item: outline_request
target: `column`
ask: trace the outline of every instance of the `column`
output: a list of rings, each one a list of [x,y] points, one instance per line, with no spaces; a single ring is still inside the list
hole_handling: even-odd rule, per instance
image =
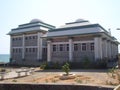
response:
[[[110,40],[110,53],[109,51],[110,55],[110,60],[112,57],[112,42]]]
[[[115,47],[115,54],[118,55],[118,44],[116,42]]]
[[[12,59],[12,36],[10,36],[10,59],[9,59],[11,63]]]
[[[94,38],[95,48],[95,60],[100,59],[102,59],[102,41],[101,37],[96,37]]]
[[[72,62],[73,58],[73,46],[72,41],[73,43],[72,38],[70,38],[69,41],[69,61]]]
[[[23,36],[22,48],[22,58],[24,61],[25,57],[25,35],[23,34],[22,38]]]
[[[108,58],[111,59],[111,43],[109,39],[107,42],[108,51],[107,49],[108,54]]]
[[[42,38],[40,38],[40,58],[42,61],[42,49],[43,47],[42,42]]]
[[[111,42],[111,57],[113,60],[114,56],[114,51],[113,46],[113,42]]]
[[[37,44],[37,51],[38,49],[37,54],[37,60],[41,60],[42,58],[42,39],[40,38],[41,34],[39,31],[37,37],[38,37]]]
[[[105,48],[105,55],[104,55],[106,59],[108,57],[107,48],[107,42],[106,38],[104,42]]]
[[[50,62],[51,60],[51,41],[49,41],[51,40],[47,41],[47,61]]]
[[[113,43],[113,57],[116,58],[115,47],[115,43]]]
[[[112,42],[108,41],[108,58],[111,59],[111,43]]]

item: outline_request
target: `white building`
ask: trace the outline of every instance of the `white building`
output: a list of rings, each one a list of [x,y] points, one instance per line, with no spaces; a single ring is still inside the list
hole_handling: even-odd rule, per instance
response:
[[[47,60],[49,62],[67,62],[65,61],[74,62],[82,62],[86,57],[91,61],[97,62],[99,60],[107,60],[104,62],[108,62],[108,60],[115,60],[117,55],[118,55],[118,44],[119,44],[115,37],[111,36],[109,32],[104,29],[101,25],[97,24],[91,24],[89,21],[81,19],[76,20],[75,22],[67,23],[65,25],[58,28],[56,28],[53,26],[45,23],[39,20],[33,19],[30,23],[19,25],[18,28],[12,29],[9,33],[9,34],[11,37],[11,63],[15,64],[26,65],[38,65],[42,62],[39,61],[43,61]]]

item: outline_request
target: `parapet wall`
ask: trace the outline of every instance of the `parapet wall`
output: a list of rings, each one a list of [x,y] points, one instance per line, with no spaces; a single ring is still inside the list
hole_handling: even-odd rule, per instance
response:
[[[0,90],[113,90],[113,87],[108,87],[94,86],[80,85],[71,85],[57,84],[22,84],[18,83],[20,84],[16,83],[0,83]]]

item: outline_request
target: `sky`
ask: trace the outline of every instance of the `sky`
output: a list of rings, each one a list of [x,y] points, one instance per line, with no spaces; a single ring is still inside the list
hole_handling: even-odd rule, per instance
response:
[[[0,0],[0,54],[9,54],[10,50],[9,52],[10,44],[9,35],[6,34],[12,29],[18,27],[18,25],[28,23],[33,19],[39,19],[49,24],[54,25],[58,27],[65,24],[65,23],[72,22],[78,19],[83,19],[88,20],[92,23],[98,23],[102,26],[103,26],[107,31],[110,27],[112,35],[116,37],[120,43],[120,30],[115,30],[118,28],[120,28],[120,0]],[[119,51],[120,53],[120,50]]]

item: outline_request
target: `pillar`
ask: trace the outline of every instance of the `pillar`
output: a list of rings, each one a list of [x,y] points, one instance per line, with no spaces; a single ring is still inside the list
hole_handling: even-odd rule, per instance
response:
[[[10,36],[10,63],[12,59],[12,42],[13,44],[12,40],[12,36]]]
[[[107,42],[106,38],[104,42],[105,48],[105,55],[104,55],[106,59],[108,57],[107,48]]]
[[[47,61],[50,62],[51,60],[51,41],[49,41],[51,40],[47,41]]]
[[[111,43],[109,39],[107,42],[108,46],[107,44],[108,50],[107,49],[108,54],[108,58],[111,59]]]
[[[25,57],[25,35],[23,34],[22,38],[23,36],[22,48],[22,58],[24,61]]]
[[[37,59],[40,60],[42,59],[42,42],[41,33],[39,31],[37,37],[38,37],[37,44]]]
[[[73,46],[72,41],[73,43],[72,38],[70,38],[69,41],[69,61],[72,62],[73,58]]]
[[[95,60],[100,59],[102,59],[102,41],[101,37],[95,37],[94,40],[95,45],[94,43],[95,46]]]

